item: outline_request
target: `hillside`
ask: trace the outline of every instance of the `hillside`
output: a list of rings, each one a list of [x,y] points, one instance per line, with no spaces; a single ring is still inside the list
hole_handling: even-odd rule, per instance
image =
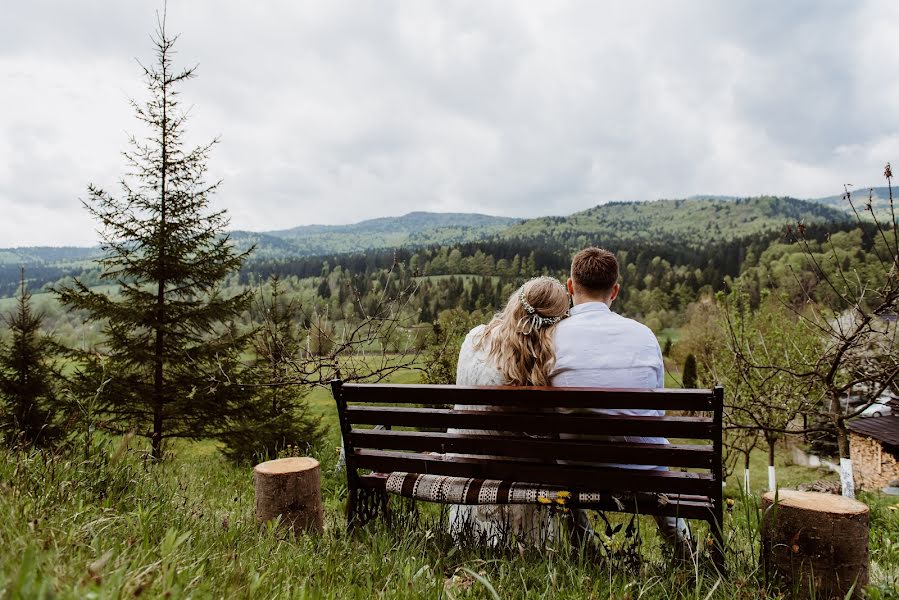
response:
[[[647,242],[653,244],[675,241],[680,244],[692,247],[701,247],[710,242],[729,241],[783,228],[787,223],[850,222],[850,216],[844,212],[818,203],[789,198],[760,197],[731,200],[701,198],[678,200],[663,200],[635,203],[608,203],[565,217],[543,217],[529,220],[505,229],[500,235],[504,239],[548,239],[570,246],[582,246],[588,244],[603,244],[609,241]]]
[[[88,260],[96,257],[99,253],[99,248],[79,247],[56,247],[44,246],[41,247],[0,248],[0,265],[26,265],[72,263]]]
[[[890,201],[889,203],[890,192],[889,188],[885,187],[863,188],[851,188],[852,198],[852,202],[857,210],[861,213],[870,197],[872,207],[879,218],[890,218]],[[842,194],[815,199],[813,201],[832,208],[848,212],[852,211],[850,204]],[[894,205],[894,209],[899,208]],[[896,197],[894,189],[894,198]]]
[[[232,238],[240,248],[246,248],[255,242],[257,246],[255,258],[276,257],[286,255],[303,256],[364,251],[369,249],[407,247],[437,244],[441,245],[475,241],[491,236],[522,220],[519,219],[464,213],[446,213],[412,212],[402,216],[378,218],[347,225],[306,225],[284,230],[257,233],[242,231],[232,232]]]
[[[515,252],[564,255],[571,249],[599,243],[616,249],[643,250],[666,258],[673,264],[681,264],[697,250],[724,243],[741,247],[743,239],[760,234],[775,234],[787,224],[802,221],[809,223],[849,224],[852,218],[844,211],[819,203],[786,198],[714,199],[706,197],[680,200],[605,204],[568,216],[546,217],[524,220],[473,214],[413,212],[403,216],[374,219],[350,225],[330,226],[314,225],[269,232],[232,231],[232,238],[241,250],[257,245],[244,272],[257,270],[263,262],[295,261],[304,257],[327,257],[401,248],[444,247],[514,242]],[[0,297],[13,295],[18,286],[20,265],[26,265],[30,289],[36,291],[65,277],[78,275],[98,284],[97,271],[90,259],[98,253],[98,248],[57,248],[35,247],[0,250]],[[723,270],[728,273],[739,267],[735,263]]]

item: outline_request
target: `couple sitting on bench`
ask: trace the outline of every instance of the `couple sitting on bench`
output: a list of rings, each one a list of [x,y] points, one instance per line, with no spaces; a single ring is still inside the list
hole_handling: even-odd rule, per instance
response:
[[[554,278],[540,277],[530,280],[514,293],[503,310],[487,324],[476,327],[465,338],[459,357],[456,384],[464,386],[535,386],[656,389],[664,387],[664,369],[661,350],[654,334],[646,326],[612,312],[610,306],[619,292],[619,267],[614,253],[590,246],[573,257],[567,288]],[[455,533],[464,528],[490,540],[505,534],[536,541],[546,534],[547,513],[534,504],[469,504],[451,506],[450,527]],[[655,516],[662,537],[675,546],[683,546],[690,536],[684,520],[671,516]],[[567,414],[592,414],[664,417],[664,410],[616,408],[608,409],[569,409],[556,409]],[[669,444],[665,437],[603,436],[602,440],[650,444]],[[582,538],[592,531],[585,510],[573,510],[575,534]],[[504,432],[480,429],[450,429],[448,433],[508,435]],[[615,464],[601,463],[605,466],[662,471],[668,468],[649,465]],[[460,405],[455,409],[490,411],[503,410],[499,407]],[[574,440],[589,437],[576,434],[560,434],[559,438]],[[577,465],[583,462],[558,460],[559,464]]]

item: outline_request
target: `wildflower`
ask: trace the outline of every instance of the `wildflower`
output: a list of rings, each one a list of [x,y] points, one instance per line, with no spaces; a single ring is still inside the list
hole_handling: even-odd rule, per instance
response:
[[[551,504],[552,502],[550,499],[542,496],[538,496],[540,497],[537,497],[537,501],[541,504]]]
[[[714,545],[714,538],[710,535],[708,535],[706,540],[706,544],[710,547]]]
[[[557,495],[558,498],[569,498],[571,494],[569,491],[558,491],[556,495]]]
[[[735,502],[736,501],[732,498],[727,498],[726,501],[726,508],[728,512],[732,512],[734,508]]]

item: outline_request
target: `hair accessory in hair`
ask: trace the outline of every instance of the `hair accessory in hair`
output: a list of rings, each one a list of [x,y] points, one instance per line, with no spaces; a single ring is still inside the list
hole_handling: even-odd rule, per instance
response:
[[[553,317],[545,317],[538,314],[536,309],[528,302],[525,296],[525,287],[531,282],[544,279],[552,281],[558,285],[562,286],[556,279],[549,277],[537,277],[528,281],[521,289],[519,293],[519,302],[527,315],[519,320],[519,330],[521,334],[528,335],[539,330],[545,326],[550,326],[555,324],[562,320],[567,314],[567,310],[564,314]]]

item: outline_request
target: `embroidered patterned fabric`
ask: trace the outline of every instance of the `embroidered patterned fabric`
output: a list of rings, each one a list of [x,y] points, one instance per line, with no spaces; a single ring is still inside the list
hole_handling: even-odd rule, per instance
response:
[[[563,489],[516,482],[400,472],[394,472],[389,475],[386,485],[386,491],[394,495],[440,503],[473,505],[496,504],[541,504],[554,503],[565,504],[570,501],[581,503],[599,502],[601,494],[594,492],[583,492],[572,494]]]

